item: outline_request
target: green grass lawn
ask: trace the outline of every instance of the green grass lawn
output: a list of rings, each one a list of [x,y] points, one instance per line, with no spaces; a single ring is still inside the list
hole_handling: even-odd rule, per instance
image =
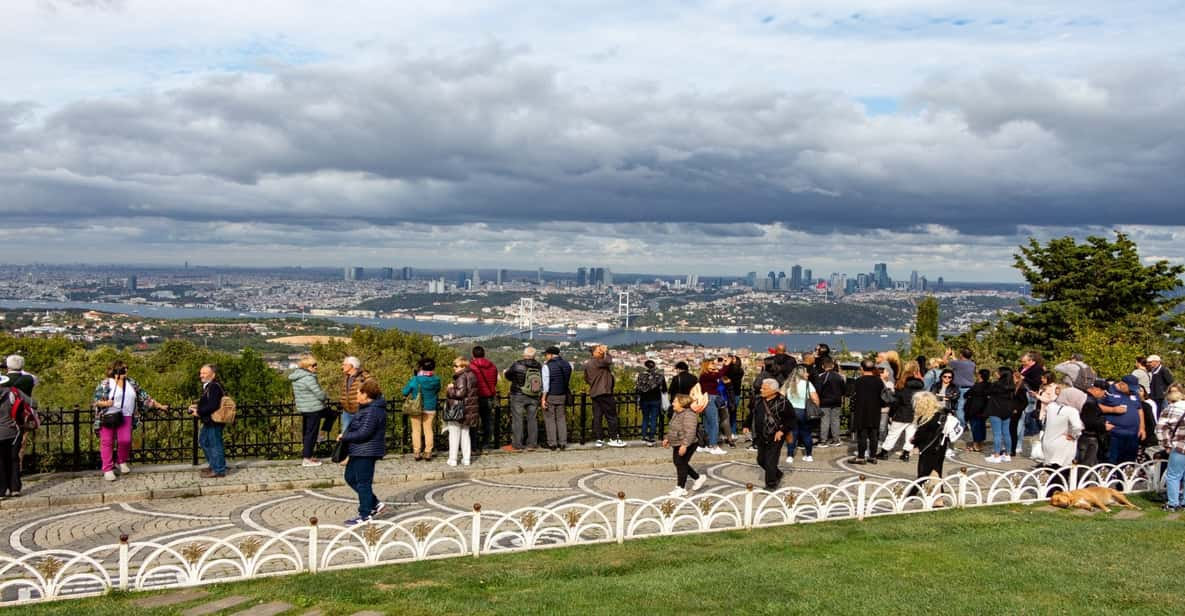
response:
[[[240,594],[264,601],[284,600],[301,608],[320,608],[324,614],[349,614],[361,610],[379,610],[391,614],[690,614],[856,614],[863,616],[894,614],[1185,614],[1181,565],[1185,549],[1185,520],[1169,520],[1150,502],[1136,498],[1146,515],[1133,520],[1012,505],[977,509],[711,534],[485,557],[454,559],[314,575],[303,575],[208,587],[211,598]],[[117,593],[107,597],[20,609],[22,615],[177,614],[185,607],[158,611],[138,610],[128,605],[144,593]]]

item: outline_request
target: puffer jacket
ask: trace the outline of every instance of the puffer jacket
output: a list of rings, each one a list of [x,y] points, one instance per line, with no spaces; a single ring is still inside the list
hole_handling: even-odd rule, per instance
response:
[[[478,396],[486,398],[495,396],[497,393],[497,388],[498,372],[496,367],[488,358],[482,357],[473,359],[470,363],[470,368],[473,372],[476,380]]]
[[[401,392],[406,396],[413,396],[417,395],[417,391],[421,391],[423,395],[423,412],[436,412],[438,405],[438,397],[441,385],[440,378],[431,373],[427,374],[419,374],[412,376]]]
[[[467,368],[453,376],[452,386],[447,393],[448,400],[452,403],[461,402],[464,406],[464,416],[460,424],[466,427],[472,427],[478,424],[480,416],[479,409],[479,396],[477,375],[471,370]]]
[[[367,404],[359,406],[345,433],[342,434],[341,440],[347,444],[347,454],[351,457],[370,457],[381,458],[385,456],[386,450],[385,442],[387,417],[385,399],[380,396]]]
[[[357,395],[362,383],[370,379],[369,373],[365,370],[361,370],[352,377],[346,376],[343,382],[342,394],[340,400],[340,404],[343,411],[354,414],[358,409]]]
[[[314,413],[322,411],[327,403],[328,397],[318,382],[315,374],[302,368],[296,368],[288,377],[292,384],[295,407],[300,413]]]
[[[914,416],[913,399],[916,394],[924,391],[924,381],[910,376],[906,381],[903,389],[895,393],[894,401],[890,414],[891,420],[897,422],[910,423],[914,421]]]
[[[670,419],[664,439],[670,442],[671,447],[688,446],[697,441],[698,417],[696,413],[689,408],[679,411],[675,411]]]

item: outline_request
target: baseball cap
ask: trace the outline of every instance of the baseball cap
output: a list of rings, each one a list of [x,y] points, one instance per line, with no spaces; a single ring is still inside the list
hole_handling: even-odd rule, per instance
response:
[[[1121,381],[1128,385],[1129,389],[1134,393],[1139,391],[1140,385],[1138,377],[1130,374],[1122,377]]]
[[[1106,390],[1109,386],[1108,382],[1104,379],[1096,379],[1092,382],[1091,386],[1095,388]]]

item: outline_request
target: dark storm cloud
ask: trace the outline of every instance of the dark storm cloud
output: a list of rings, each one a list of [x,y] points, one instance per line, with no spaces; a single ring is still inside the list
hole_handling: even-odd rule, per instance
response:
[[[514,50],[490,45],[456,57],[392,61],[369,69],[322,66],[288,69],[274,76],[244,75],[215,78],[165,93],[74,102],[31,124],[28,105],[0,103],[0,181],[6,190],[0,209],[32,222],[111,216],[197,222],[279,223],[304,227],[476,223],[515,227],[550,221],[573,224],[633,222],[636,234],[663,233],[663,223],[779,223],[794,231],[911,230],[921,225],[943,225],[967,234],[1012,234],[1018,226],[1178,223],[1185,183],[1185,94],[1177,87],[1185,74],[1159,66],[1102,70],[1088,81],[1042,79],[1001,72],[959,80],[931,80],[911,95],[912,112],[869,118],[860,106],[837,93],[658,94],[654,92],[593,92],[567,87],[554,68],[530,62]],[[723,235],[759,236],[758,228],[741,226]]]

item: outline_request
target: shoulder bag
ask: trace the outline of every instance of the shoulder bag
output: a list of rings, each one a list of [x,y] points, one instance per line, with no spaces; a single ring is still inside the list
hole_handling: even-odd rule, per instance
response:
[[[126,419],[122,413],[123,404],[126,398],[126,392],[127,384],[125,380],[125,385],[121,392],[121,399],[119,409],[114,412],[110,412],[113,407],[108,407],[100,416],[99,420],[100,426],[107,428],[120,428]],[[111,397],[108,399],[114,402],[115,386],[115,382],[111,380]]]
[[[823,417],[823,412],[819,405],[814,402],[810,395],[810,394],[814,386],[807,381],[806,393],[805,395],[804,404],[805,416],[809,421],[818,420]]]
[[[422,387],[420,381],[417,379],[416,395],[405,399],[402,405],[402,411],[405,415],[414,417],[423,415],[423,404]]]
[[[331,461],[334,463],[340,463],[348,457],[347,448],[347,444],[340,439],[336,441],[331,457]]]

